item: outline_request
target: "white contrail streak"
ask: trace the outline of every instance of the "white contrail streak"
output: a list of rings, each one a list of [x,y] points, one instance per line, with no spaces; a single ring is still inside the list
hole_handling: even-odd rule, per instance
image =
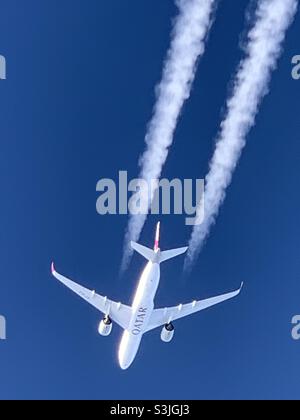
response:
[[[281,51],[286,32],[293,20],[296,13],[298,4],[298,0],[260,0],[256,12],[255,23],[248,35],[246,50],[246,56],[240,64],[235,78],[232,96],[228,101],[226,116],[222,123],[214,154],[206,180],[205,203],[205,220],[203,224],[195,226],[189,244],[190,248],[185,263],[185,268],[188,272],[192,267],[201,250],[213,224],[214,224],[220,208],[226,196],[226,190],[229,185],[245,144],[247,135],[255,123],[255,119],[262,99],[267,94],[272,72],[276,67]]]
[[[152,119],[148,127],[146,138],[146,150],[143,155],[140,162],[141,167],[140,178],[145,179],[150,186],[151,180],[160,178],[163,166],[167,158],[169,148],[172,143],[179,116],[185,101],[189,98],[197,67],[197,61],[203,54],[205,50],[205,43],[212,21],[213,12],[216,4],[216,0],[175,0],[180,12],[174,24],[171,44],[164,67],[162,80],[158,88],[157,99]],[[132,254],[128,246],[130,240],[138,241],[147,217],[146,215],[131,215],[126,233],[124,253],[121,271],[127,268]],[[149,209],[155,191],[153,191],[147,207]],[[146,199],[148,204],[148,196]]]

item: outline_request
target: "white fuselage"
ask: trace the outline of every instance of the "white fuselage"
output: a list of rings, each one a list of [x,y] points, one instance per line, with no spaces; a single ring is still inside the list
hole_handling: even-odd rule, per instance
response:
[[[143,334],[147,331],[147,327],[152,313],[154,309],[154,299],[159,285],[160,277],[160,265],[157,263],[149,262],[142,274],[138,286],[132,305],[133,313],[129,327],[123,334],[119,349],[119,361],[120,367],[124,370],[128,369],[133,362],[138,352]]]

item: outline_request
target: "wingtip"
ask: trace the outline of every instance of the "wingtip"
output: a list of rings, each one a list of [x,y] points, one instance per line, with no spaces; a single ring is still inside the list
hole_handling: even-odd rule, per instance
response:
[[[55,272],[55,266],[53,261],[51,264],[51,273],[54,274]]]
[[[240,288],[240,290],[241,292],[244,286],[244,282],[242,282]]]

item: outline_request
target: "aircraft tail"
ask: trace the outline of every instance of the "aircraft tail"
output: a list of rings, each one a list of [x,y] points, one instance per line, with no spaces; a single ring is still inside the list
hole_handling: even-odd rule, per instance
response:
[[[189,249],[186,247],[165,251],[160,251],[159,245],[160,237],[160,221],[157,226],[155,240],[154,251],[144,246],[134,242],[130,242],[133,249],[149,261],[151,261],[159,264],[183,254]]]

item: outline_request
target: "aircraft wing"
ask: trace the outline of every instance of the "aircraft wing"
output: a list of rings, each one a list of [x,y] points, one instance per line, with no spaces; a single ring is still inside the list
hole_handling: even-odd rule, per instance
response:
[[[106,297],[99,295],[94,291],[92,291],[78,284],[56,272],[53,263],[52,266],[52,273],[54,277],[94,307],[105,315],[109,315],[113,322],[117,323],[119,326],[125,330],[129,328],[129,324],[131,319],[132,311],[131,307],[110,300]]]
[[[161,309],[155,309],[152,314],[147,331],[150,331],[154,329],[162,326],[176,320],[180,319],[208,308],[233,298],[237,296],[241,291],[243,284],[239,287],[241,288],[233,292],[215,297],[208,299],[200,301],[195,301],[189,304],[182,305]]]

